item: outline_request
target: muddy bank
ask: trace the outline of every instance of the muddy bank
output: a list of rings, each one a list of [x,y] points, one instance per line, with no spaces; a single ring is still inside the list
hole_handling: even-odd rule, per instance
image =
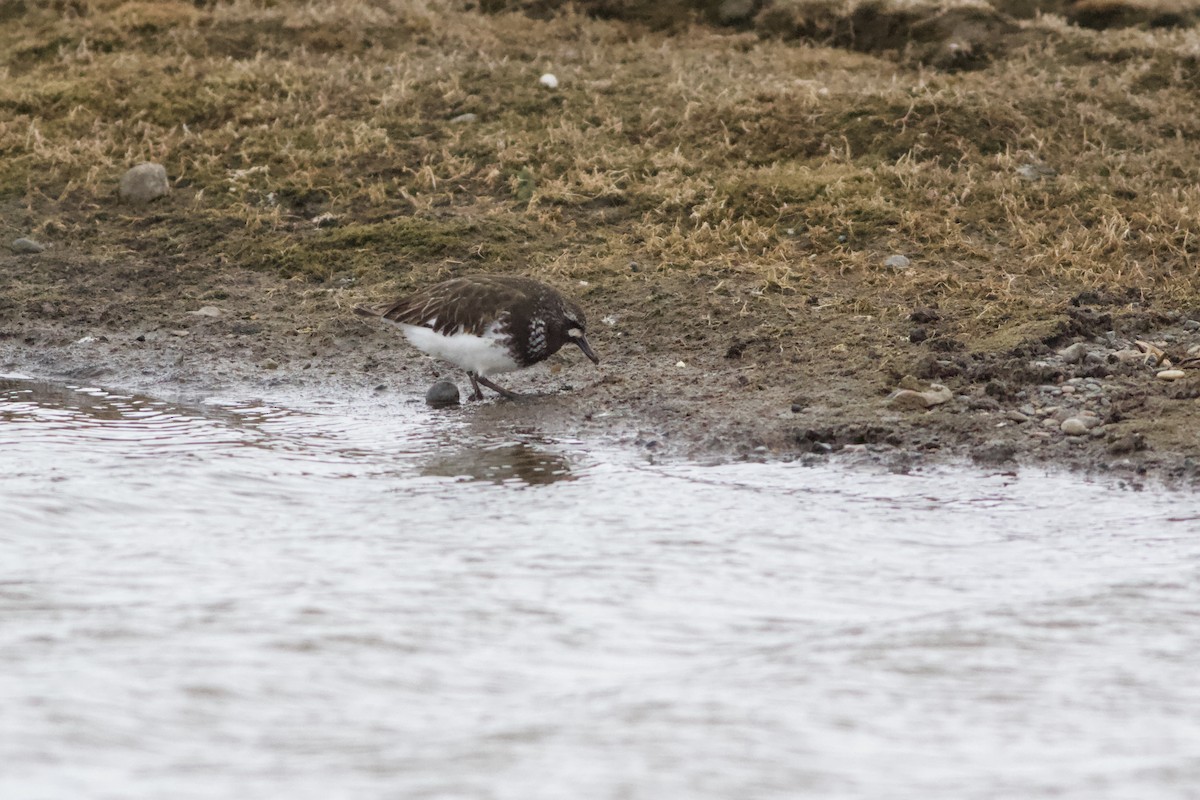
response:
[[[489,430],[519,430],[590,439],[637,448],[654,457],[711,460],[853,458],[900,469],[958,459],[1005,470],[1024,464],[1062,465],[1139,481],[1148,477],[1191,484],[1196,480],[1195,398],[1200,394],[1200,375],[1188,369],[1188,351],[1200,347],[1200,322],[1180,314],[1114,313],[1096,305],[1075,305],[1053,332],[1004,354],[972,354],[938,332],[943,312],[922,308],[901,326],[825,315],[817,307],[802,325],[814,345],[802,355],[789,354],[737,324],[715,322],[711,303],[688,307],[657,283],[651,292],[636,282],[619,289],[563,285],[584,299],[592,321],[589,336],[604,359],[598,369],[572,351],[505,379],[505,385],[529,396],[515,402],[494,399],[441,413],[461,414]],[[462,373],[418,354],[393,330],[350,312],[364,292],[354,287],[316,287],[240,269],[165,286],[151,305],[103,265],[92,264],[86,280],[79,275],[86,263],[73,258],[2,256],[0,275],[13,282],[19,274],[54,285],[75,274],[75,301],[33,303],[0,325],[0,370],[174,397],[200,398],[214,394],[422,405],[425,389],[440,378],[466,386]],[[683,316],[704,312],[710,323],[705,333],[652,309],[665,306]],[[1170,382],[1156,376],[1181,364],[1180,376]],[[912,369],[896,369],[904,355]],[[934,396],[928,407],[916,397]]]

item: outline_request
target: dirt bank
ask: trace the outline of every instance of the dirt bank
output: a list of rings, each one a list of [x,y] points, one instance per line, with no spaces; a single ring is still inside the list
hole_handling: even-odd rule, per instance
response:
[[[657,457],[822,459],[841,453],[899,468],[951,459],[969,459],[993,468],[1045,462],[1140,479],[1145,476],[1194,483],[1196,380],[1163,381],[1149,356],[1135,350],[1134,338],[1161,340],[1176,353],[1200,341],[1200,326],[1175,315],[1132,314],[1120,319],[1081,305],[1072,319],[1086,320],[1020,355],[983,356],[907,342],[903,327],[937,328],[929,310],[898,330],[814,313],[799,323],[817,347],[791,354],[760,338],[736,313],[719,322],[718,302],[688,303],[700,286],[667,291],[659,281],[632,280],[618,290],[579,286],[593,319],[591,338],[604,357],[599,369],[570,351],[504,382],[531,396],[518,402],[490,401],[467,408],[468,417],[485,428],[534,430],[633,446]],[[322,287],[233,268],[200,281],[189,278],[165,284],[149,305],[131,267],[119,274],[58,257],[1,260],[4,276],[73,287],[69,314],[50,301],[0,328],[0,370],[195,398],[213,393],[341,399],[381,398],[398,404],[420,402],[426,388],[440,377],[465,385],[462,374],[417,354],[393,331],[349,313],[359,290]],[[896,402],[893,384],[923,389],[935,381],[951,388],[948,400],[929,409]],[[897,359],[897,351],[911,351],[923,375],[896,376],[880,365]],[[1063,420],[1083,419],[1089,428],[1076,436],[1063,433]],[[706,324],[686,323],[688,316],[708,317]]]
[[[4,29],[7,79],[0,83],[0,230],[44,244],[43,252],[0,254],[0,368],[161,392],[302,387],[305,392],[419,398],[441,370],[350,309],[444,277],[473,271],[516,272],[547,280],[577,297],[589,313],[600,369],[570,353],[510,381],[515,389],[550,393],[518,404],[489,403],[468,413],[483,423],[533,420],[548,431],[609,438],[670,456],[823,458],[847,450],[894,464],[963,456],[991,465],[1042,462],[1195,481],[1200,293],[1195,267],[1200,166],[1191,142],[1200,113],[1191,29],[1081,30],[1056,17],[1019,20],[984,14],[1005,45],[945,60],[956,26],[925,27],[919,49],[807,40],[794,13],[792,33],[691,24],[665,31],[550,9],[545,20],[437,3],[308,4],[302,14],[243,0],[218,4],[77,2],[55,12],[20,5]],[[120,201],[116,190],[123,171],[143,159],[165,165],[171,193],[146,205]]]

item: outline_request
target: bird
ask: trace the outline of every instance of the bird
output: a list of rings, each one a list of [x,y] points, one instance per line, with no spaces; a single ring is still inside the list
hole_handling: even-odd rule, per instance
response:
[[[579,305],[547,284],[524,276],[478,274],[447,280],[422,289],[380,307],[355,306],[359,315],[378,317],[398,325],[414,348],[466,370],[473,392],[470,399],[483,400],[481,385],[510,400],[519,396],[489,380],[491,376],[531,366],[548,358],[569,342],[578,346],[585,356],[598,365],[600,361],[586,339],[586,318]]]

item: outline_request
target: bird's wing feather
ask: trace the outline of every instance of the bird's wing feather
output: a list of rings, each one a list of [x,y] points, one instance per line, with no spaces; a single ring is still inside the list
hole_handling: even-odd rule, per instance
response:
[[[443,334],[462,332],[480,336],[511,307],[528,296],[533,288],[526,281],[498,276],[475,276],[446,281],[414,293],[378,310],[377,315],[395,322],[426,327]]]

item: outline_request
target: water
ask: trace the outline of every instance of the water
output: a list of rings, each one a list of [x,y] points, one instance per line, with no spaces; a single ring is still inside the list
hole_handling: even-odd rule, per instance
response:
[[[3,798],[498,798],[524,800],[797,798],[1200,797],[1200,503],[1192,494],[1132,490],[1034,471],[1015,476],[947,470],[907,476],[795,464],[653,465],[633,454],[547,438],[535,429],[480,430],[468,412],[445,414],[389,402],[308,403],[302,410],[222,400],[185,404],[11,378],[0,380],[0,783]]]

